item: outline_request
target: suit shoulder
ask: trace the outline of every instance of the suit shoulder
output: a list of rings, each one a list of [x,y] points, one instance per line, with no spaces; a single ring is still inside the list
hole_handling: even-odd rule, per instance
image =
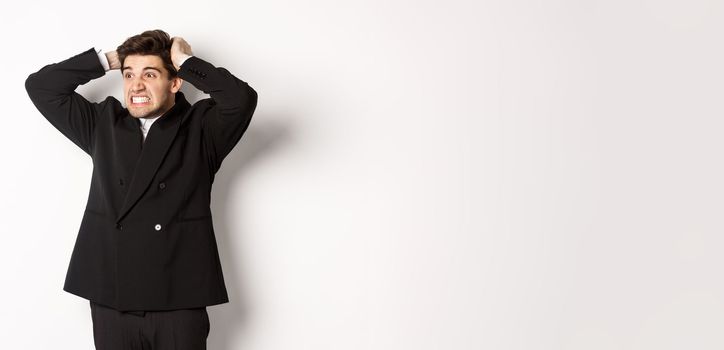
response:
[[[125,109],[120,101],[113,96],[108,96],[100,103],[105,106],[103,107],[106,109],[113,112],[117,112],[121,111]]]
[[[212,108],[216,106],[216,102],[211,98],[206,98],[199,100],[194,103],[189,107],[188,112],[189,113],[194,116],[203,118],[203,116],[211,112]]]
[[[105,119],[112,120],[123,116],[127,114],[127,110],[118,99],[113,96],[107,96],[104,100],[98,103],[100,108],[100,115]]]
[[[216,101],[210,97],[206,97],[208,98],[201,99],[196,102],[192,104],[191,108],[205,108],[207,107],[216,105]]]

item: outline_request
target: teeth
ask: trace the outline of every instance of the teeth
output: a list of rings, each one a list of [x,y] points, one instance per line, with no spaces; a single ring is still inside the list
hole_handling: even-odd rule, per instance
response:
[[[132,97],[132,102],[135,103],[144,103],[149,101],[151,99],[147,97]]]

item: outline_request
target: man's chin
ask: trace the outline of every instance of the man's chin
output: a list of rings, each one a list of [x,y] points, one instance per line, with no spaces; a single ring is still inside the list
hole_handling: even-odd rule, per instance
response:
[[[127,109],[129,110],[129,114],[135,118],[144,118],[149,117],[158,112],[156,111],[149,111],[141,110]]]

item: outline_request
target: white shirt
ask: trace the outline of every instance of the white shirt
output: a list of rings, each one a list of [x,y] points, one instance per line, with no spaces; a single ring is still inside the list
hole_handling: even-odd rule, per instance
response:
[[[141,125],[141,130],[143,135],[143,139],[145,142],[146,137],[151,126],[161,115],[158,115],[153,117],[139,118]],[[110,70],[109,62],[105,54],[102,50],[98,50],[97,54],[102,65],[106,72]],[[192,56],[190,56],[184,58],[179,66],[183,64],[186,60]]]
[[[146,137],[151,126],[160,116],[160,115],[153,117],[141,118],[137,118],[140,120],[141,124],[141,130],[143,135],[143,139],[145,142]]]

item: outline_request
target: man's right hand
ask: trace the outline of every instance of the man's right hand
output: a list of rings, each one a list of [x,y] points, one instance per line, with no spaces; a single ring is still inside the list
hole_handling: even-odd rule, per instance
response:
[[[114,50],[115,51],[106,52],[105,54],[109,64],[110,70],[119,69],[121,68],[121,64],[119,60],[117,52]]]

